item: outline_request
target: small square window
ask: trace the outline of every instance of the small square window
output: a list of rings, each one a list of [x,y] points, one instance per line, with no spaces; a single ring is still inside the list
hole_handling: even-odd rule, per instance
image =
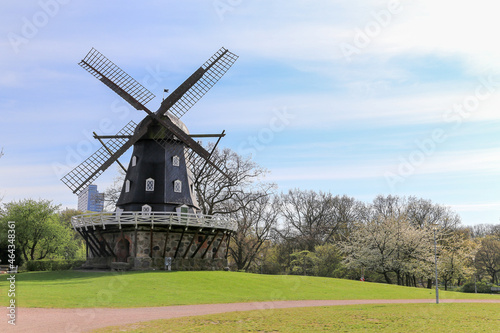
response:
[[[174,192],[181,193],[182,191],[182,181],[178,180],[175,180],[174,183]]]
[[[150,178],[149,177],[146,181],[146,191],[150,192],[153,191],[154,191],[154,187],[155,183],[154,179]]]
[[[172,157],[172,164],[173,166],[177,166],[177,168],[180,164],[180,160],[179,156],[176,155]]]
[[[142,210],[141,215],[146,216],[150,216],[151,214],[151,210],[152,212],[151,206],[147,205],[143,205],[142,208]]]

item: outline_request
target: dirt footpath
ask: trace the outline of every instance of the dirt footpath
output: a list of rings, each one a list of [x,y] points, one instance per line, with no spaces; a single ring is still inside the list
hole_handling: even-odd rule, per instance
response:
[[[0,324],[0,332],[27,332],[32,333],[84,332],[99,328],[159,319],[163,319],[238,311],[261,310],[300,307],[344,305],[371,304],[433,303],[435,299],[413,299],[409,300],[314,300],[292,301],[258,302],[246,303],[212,304],[141,308],[129,308],[121,309],[105,308],[83,309],[57,309],[35,308],[18,308],[16,312],[16,326],[8,324],[6,315],[2,316]],[[500,300],[463,300],[440,300],[441,303],[496,303],[500,304]]]

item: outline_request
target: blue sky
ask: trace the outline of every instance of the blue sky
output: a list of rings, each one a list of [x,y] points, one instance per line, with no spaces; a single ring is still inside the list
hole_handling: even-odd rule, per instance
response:
[[[170,1],[114,1],[29,0],[20,2],[3,2],[0,14],[0,144],[5,154],[0,160],[0,194],[5,202],[26,198],[49,199],[65,207],[76,207],[76,196],[58,179],[100,147],[89,133],[114,134],[130,120],[139,121],[146,115],[135,110],[77,65],[93,46],[158,96],[147,105],[155,110],[161,101],[163,88],[174,89],[223,45],[240,56],[238,61],[213,89],[182,118],[192,133],[217,133],[225,129],[227,133],[221,144],[243,155],[251,153],[256,162],[270,171],[267,180],[277,182],[280,191],[296,188],[327,191],[369,202],[378,194],[414,195],[449,207],[461,215],[464,225],[500,223],[500,48],[496,40],[500,26],[493,3],[485,0],[463,3],[448,1],[277,1],[248,0]],[[103,191],[117,174],[117,167],[111,167],[95,182]],[[128,164],[128,155],[121,160]]]

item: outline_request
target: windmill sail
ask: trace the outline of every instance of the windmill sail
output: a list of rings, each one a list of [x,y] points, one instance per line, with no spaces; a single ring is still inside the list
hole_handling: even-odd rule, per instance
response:
[[[122,147],[130,140],[125,136],[130,136],[134,134],[134,130],[136,126],[135,122],[131,121],[121,129],[116,135],[118,138],[109,139],[106,143],[107,148],[103,147],[100,148],[93,154],[67,174],[61,179],[75,194],[79,194],[84,189],[85,185],[90,184],[104,172],[110,164],[105,163],[117,154]]]
[[[146,104],[156,96],[152,93],[102,54],[93,48],[79,64],[80,66],[85,69],[132,105],[132,106],[138,110],[143,110],[145,104]]]
[[[238,58],[238,56],[230,52],[226,48],[221,48],[196,71],[182,84],[163,101],[157,113],[163,114],[167,111],[179,118],[180,118],[200,99],[210,90],[213,86],[229,69]]]

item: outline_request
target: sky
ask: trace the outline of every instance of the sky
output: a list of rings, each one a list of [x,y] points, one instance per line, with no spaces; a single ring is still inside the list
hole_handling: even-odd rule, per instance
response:
[[[269,171],[264,181],[275,182],[282,193],[297,188],[350,196],[369,203],[378,195],[416,196],[450,208],[461,216],[463,225],[500,224],[500,46],[497,36],[500,26],[494,2],[483,0],[462,2],[443,0],[388,1],[368,0],[334,1],[280,0],[272,1],[254,0],[116,1],[26,0],[2,2],[0,10],[0,144],[5,154],[0,159],[0,195],[3,203],[29,198],[51,200],[62,207],[77,208],[77,197],[60,181],[61,177],[99,148],[99,142],[92,138],[92,131],[105,136],[115,134],[131,120],[139,122],[146,114],[134,109],[79,66],[79,62],[93,46],[157,96],[146,106],[155,111],[163,96],[163,88],[172,91],[222,46],[240,56],[232,68],[182,119],[192,133],[228,133],[219,145],[251,158]],[[119,171],[115,164],[95,182],[102,191],[112,183]],[[126,165],[131,153],[119,159]]]

